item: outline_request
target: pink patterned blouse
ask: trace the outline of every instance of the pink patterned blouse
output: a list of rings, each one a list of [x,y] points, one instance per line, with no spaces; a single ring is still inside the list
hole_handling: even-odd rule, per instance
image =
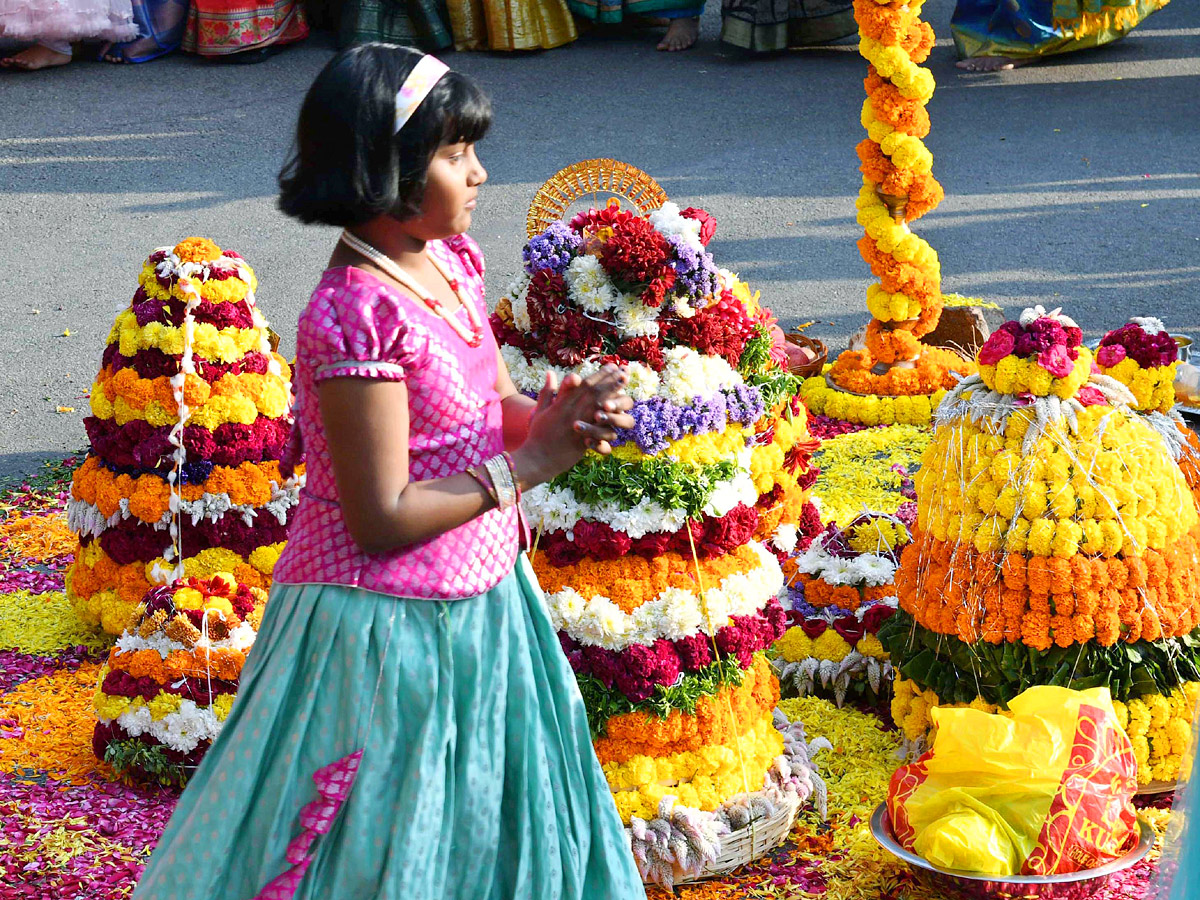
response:
[[[472,348],[425,305],[363,271],[350,266],[325,271],[299,321],[296,379],[296,420],[302,431],[307,463],[307,485],[291,526],[287,546],[274,571],[275,582],[345,585],[406,598],[443,600],[474,597],[496,586],[511,570],[518,554],[519,526],[516,510],[493,510],[444,534],[386,554],[366,554],[353,541],[344,522],[318,406],[317,383],[333,376],[348,376],[403,381],[407,384],[410,419],[410,479],[428,480],[457,474],[503,450],[501,405],[496,390],[497,346],[489,329],[480,348]],[[469,237],[430,242],[427,247],[460,283],[465,300],[475,303],[486,320],[482,255]]]

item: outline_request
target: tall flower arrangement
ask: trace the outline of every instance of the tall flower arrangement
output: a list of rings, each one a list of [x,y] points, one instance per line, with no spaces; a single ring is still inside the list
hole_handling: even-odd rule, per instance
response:
[[[493,323],[510,371],[521,390],[536,392],[548,370],[586,374],[611,361],[628,366],[635,427],[620,434],[610,458],[590,453],[570,472],[525,494],[525,508],[537,534],[532,558],[552,617],[584,695],[596,747],[644,877],[668,884],[715,862],[727,834],[808,797],[814,787],[801,726],[773,719],[780,690],[763,652],[784,632],[782,560],[803,546],[820,525],[806,494],[816,474],[807,464],[814,446],[783,353],[772,337],[773,318],[742,281],[717,267],[706,248],[716,224],[705,212],[668,204],[644,217],[612,206],[555,223],[528,242],[523,275],[499,304]]]
[[[901,610],[880,632],[899,674],[892,714],[910,740],[920,740],[930,726],[929,708],[946,703],[1000,708],[1026,687],[1041,684],[1110,688],[1135,747],[1143,783],[1175,780],[1190,742],[1191,704],[1200,688],[1200,520],[1188,485],[1161,438],[1132,408],[1136,398],[1123,384],[1096,371],[1075,322],[1037,307],[995,332],[979,352],[979,374],[965,379],[939,408],[934,437],[916,479],[918,519],[913,542],[904,552],[896,580]]]
[[[934,76],[922,66],[935,43],[932,28],[920,19],[922,0],[856,0],[854,7],[860,35],[860,51],[869,63],[862,123],[869,136],[857,146],[864,181],[857,201],[857,220],[866,232],[857,245],[878,281],[867,290],[867,306],[873,317],[867,328],[864,349],[843,352],[828,372],[832,387],[822,378],[809,379],[804,396],[814,412],[825,413],[827,404],[841,418],[871,424],[927,424],[941,392],[954,386],[956,374],[970,371],[970,363],[951,352],[925,346],[919,340],[937,327],[943,305],[938,255],[925,240],[910,232],[908,224],[933,210],[943,198],[943,190],[932,174],[933,157],[922,140],[931,130],[926,106],[934,92]]]
[[[291,373],[285,360],[273,351],[267,323],[255,305],[256,276],[240,256],[201,238],[189,238],[173,248],[158,248],[144,263],[131,305],[116,317],[91,394],[91,415],[84,420],[92,449],[73,477],[68,524],[81,538],[76,560],[67,575],[67,593],[83,620],[119,635],[145,594],[154,586],[185,575],[206,577],[224,571],[250,587],[266,588],[285,539],[288,516],[299,500],[299,481],[281,475],[278,461],[290,434]]]
[[[103,669],[95,697],[94,752],[122,773],[182,784],[219,730],[231,707],[246,652],[253,642],[273,567],[286,539],[288,520],[298,501],[303,476],[284,475],[278,460],[290,435],[291,371],[272,346],[267,323],[255,306],[256,276],[240,256],[199,237],[154,251],[144,264],[131,306],[117,316],[91,396],[92,415],[84,421],[93,448],[73,477],[67,519],[80,541],[75,563],[67,576],[67,594],[83,619],[119,636]]]

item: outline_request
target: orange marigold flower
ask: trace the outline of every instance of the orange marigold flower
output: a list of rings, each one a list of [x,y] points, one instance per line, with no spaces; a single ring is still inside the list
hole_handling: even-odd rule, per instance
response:
[[[222,250],[212,241],[206,238],[198,237],[188,237],[175,246],[173,252],[183,262],[201,263],[214,261],[222,257]]]

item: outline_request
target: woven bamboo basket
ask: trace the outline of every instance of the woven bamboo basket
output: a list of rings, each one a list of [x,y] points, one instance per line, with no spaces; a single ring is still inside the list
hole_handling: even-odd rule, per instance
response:
[[[792,345],[809,349],[815,354],[815,358],[807,364],[789,367],[790,374],[804,378],[820,375],[828,359],[828,351],[826,345],[818,339],[812,338],[799,331],[785,335],[785,340]]]
[[[754,821],[750,825],[723,838],[721,851],[716,860],[699,873],[675,880],[676,885],[690,884],[725,875],[742,866],[757,860],[784,842],[790,833],[801,804],[796,794],[786,794],[786,800],[773,816]]]
[[[650,175],[632,165],[611,159],[600,158],[582,161],[563,168],[543,184],[532,201],[527,218],[527,235],[531,238],[542,232],[554,222],[563,218],[572,204],[583,197],[592,196],[594,208],[601,208],[607,200],[601,201],[601,194],[624,201],[642,214],[658,209],[668,200],[667,194]]]

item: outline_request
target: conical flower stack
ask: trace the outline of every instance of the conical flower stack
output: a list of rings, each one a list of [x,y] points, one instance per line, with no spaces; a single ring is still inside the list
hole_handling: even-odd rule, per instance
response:
[[[173,578],[228,573],[247,587],[266,588],[285,539],[288,517],[298,501],[299,483],[280,474],[278,461],[290,434],[290,371],[284,359],[272,350],[268,325],[254,304],[255,275],[241,257],[202,238],[189,238],[174,248],[157,249],[144,263],[132,304],[116,317],[91,395],[91,416],[84,420],[92,450],[74,477],[68,524],[81,537],[77,558],[67,577],[67,593],[83,619],[119,635],[148,590]]]
[[[1191,717],[1200,688],[1200,518],[1192,495],[1166,444],[1134,409],[1135,394],[1111,377],[1092,371],[1093,357],[1081,344],[1082,332],[1069,318],[1037,306],[995,332],[978,354],[979,375],[964,379],[939,408],[934,437],[916,479],[919,513],[913,543],[905,550],[896,580],[901,610],[880,632],[899,674],[892,713],[908,739],[920,742],[930,727],[931,706],[965,704],[995,711],[1030,685],[1108,686],[1134,745],[1143,785],[1176,780],[1191,742]]]
[[[540,389],[546,371],[589,373],[610,360],[628,365],[636,427],[621,436],[611,458],[590,453],[573,470],[526,494],[525,507],[536,535],[532,561],[583,694],[599,755],[644,877],[667,885],[717,864],[730,835],[757,819],[786,817],[814,789],[801,727],[773,719],[779,688],[764,653],[784,628],[780,559],[805,543],[817,520],[806,493],[811,481],[806,415],[772,338],[771,318],[741,281],[716,267],[706,247],[715,225],[707,214],[667,204],[644,217],[612,206],[554,223],[525,247],[525,274],[501,302],[494,323],[509,370],[522,391]]]
[[[173,784],[184,783],[228,715],[247,650],[252,646],[273,567],[285,542],[289,518],[298,501],[302,475],[284,477],[278,461],[292,430],[290,368],[273,349],[267,324],[255,306],[255,275],[241,257],[204,239],[191,238],[174,247],[158,249],[146,260],[131,307],[118,315],[91,395],[92,415],[85,422],[93,449],[74,475],[68,521],[81,540],[76,562],[67,577],[68,594],[81,617],[119,636],[101,675],[95,699],[94,751],[122,773]]]
[[[802,552],[784,565],[790,576],[791,607],[788,613],[789,628],[775,646],[775,664],[784,692],[804,696],[816,693],[829,693],[840,706],[850,694],[878,698],[891,686],[892,666],[877,634],[898,607],[894,579],[900,554],[909,541],[915,504],[907,502],[896,516],[863,512],[843,528],[832,522]]]

